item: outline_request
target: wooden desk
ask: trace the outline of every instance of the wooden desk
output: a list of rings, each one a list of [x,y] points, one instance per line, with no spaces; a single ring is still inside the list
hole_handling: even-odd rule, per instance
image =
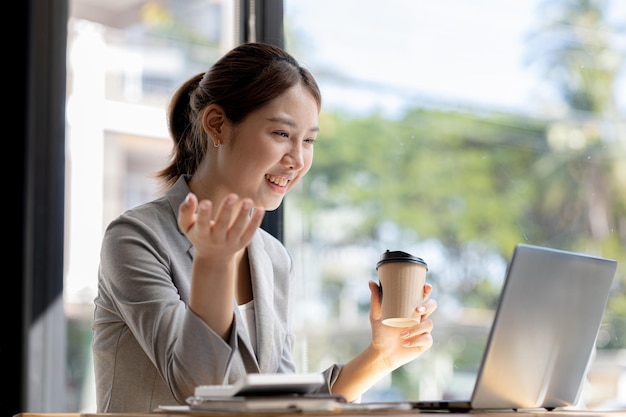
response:
[[[444,415],[448,417],[560,417],[626,417],[626,410],[610,411],[584,411],[580,410],[550,411],[488,412],[455,413],[439,412],[423,412],[416,411],[379,411],[357,412],[338,412],[316,413],[305,412],[285,413],[247,413],[241,414],[226,412],[164,412],[142,413],[111,413],[107,414],[87,413],[20,413],[13,417],[191,417],[232,417],[273,416],[285,417],[292,415],[307,417],[326,417],[343,415],[353,417],[391,416],[398,417],[414,417],[418,414],[429,414]]]

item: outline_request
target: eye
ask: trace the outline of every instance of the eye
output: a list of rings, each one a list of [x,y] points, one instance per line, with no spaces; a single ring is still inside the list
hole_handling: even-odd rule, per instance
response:
[[[313,145],[315,144],[316,140],[315,138],[307,138],[309,139],[305,139],[304,142],[308,144]]]
[[[277,131],[274,133],[285,138],[289,138],[289,134],[286,132],[281,131]]]

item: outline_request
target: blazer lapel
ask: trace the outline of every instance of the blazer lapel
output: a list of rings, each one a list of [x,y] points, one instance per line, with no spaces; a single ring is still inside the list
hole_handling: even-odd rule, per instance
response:
[[[248,247],[255,307],[255,315],[257,339],[257,356],[261,372],[274,372],[279,365],[280,357],[280,349],[275,348],[282,345],[280,332],[276,327],[276,321],[274,309],[274,281],[272,261],[264,248],[264,243],[258,231]]]

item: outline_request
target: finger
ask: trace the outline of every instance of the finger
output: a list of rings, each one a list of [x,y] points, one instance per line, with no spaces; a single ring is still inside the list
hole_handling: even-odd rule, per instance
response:
[[[427,299],[418,307],[417,311],[421,316],[423,321],[424,317],[425,318],[430,316],[436,309],[438,305],[437,301],[433,299]]]
[[[428,283],[425,283],[424,286],[424,298],[427,298],[432,292],[433,288],[432,284]]]
[[[231,222],[232,216],[233,207],[234,207],[239,198],[236,194],[229,194],[221,202],[215,217],[215,222],[213,228],[213,232],[218,236],[226,236],[229,227]]]
[[[244,229],[248,226],[251,220],[250,214],[253,207],[252,199],[246,198],[242,199],[239,207],[239,211],[236,216],[231,226],[228,231],[228,237],[241,241],[246,239],[241,235],[244,233]]]
[[[212,222],[212,202],[209,200],[203,200],[198,203],[197,216],[196,221],[198,229],[205,232],[210,230]]]
[[[246,245],[249,243],[257,229],[260,227],[265,213],[265,210],[261,208],[255,208],[253,210],[246,228],[244,230],[241,237],[241,241]]]
[[[432,320],[428,318],[424,318],[419,324],[415,330],[419,333],[428,333],[432,332],[433,328],[433,322]]]
[[[380,320],[382,316],[381,311],[381,301],[380,288],[378,284],[371,280],[368,283],[371,294],[370,299],[370,318],[375,321]]]
[[[433,344],[433,339],[431,333],[422,333],[422,334],[404,339],[402,342],[402,347],[416,348],[423,352],[429,349]]]
[[[405,329],[401,334],[401,338],[403,339],[403,346],[405,341],[410,341],[412,345],[415,345],[424,335],[428,335],[432,332],[433,326],[433,322],[429,319],[424,319],[418,324]],[[422,339],[427,340],[428,338]]]
[[[184,201],[180,204],[178,212],[178,225],[181,230],[186,233],[191,227],[195,221],[195,212],[197,205],[197,197],[191,192],[187,194],[187,195]]]

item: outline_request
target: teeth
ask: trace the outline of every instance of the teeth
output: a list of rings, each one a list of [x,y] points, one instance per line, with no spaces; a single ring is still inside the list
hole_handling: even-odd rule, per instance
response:
[[[282,187],[286,186],[288,182],[288,180],[282,177],[273,176],[269,174],[266,174],[266,179],[273,183]]]

